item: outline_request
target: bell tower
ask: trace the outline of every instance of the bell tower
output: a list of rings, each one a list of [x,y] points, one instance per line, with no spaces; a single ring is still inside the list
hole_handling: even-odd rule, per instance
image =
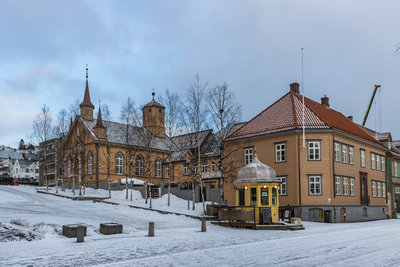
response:
[[[88,68],[86,64],[86,86],[85,90],[84,99],[82,103],[80,105],[80,114],[82,118],[86,120],[93,121],[93,116],[94,106],[91,101],[90,98],[89,88],[88,83]]]
[[[153,90],[152,97],[153,97],[152,101],[151,101],[142,108],[143,116],[143,127],[154,135],[160,137],[164,138],[165,136],[165,120],[164,116],[165,112],[165,107],[156,101],[154,99],[155,94]]]

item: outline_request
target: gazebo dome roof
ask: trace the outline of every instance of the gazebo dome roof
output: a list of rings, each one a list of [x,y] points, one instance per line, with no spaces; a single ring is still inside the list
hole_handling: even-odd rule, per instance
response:
[[[241,169],[238,173],[238,177],[236,181],[233,183],[260,183],[277,182],[281,182],[281,179],[276,177],[276,173],[274,169],[271,167],[265,164],[261,163],[258,159],[256,152],[251,163],[248,164]]]

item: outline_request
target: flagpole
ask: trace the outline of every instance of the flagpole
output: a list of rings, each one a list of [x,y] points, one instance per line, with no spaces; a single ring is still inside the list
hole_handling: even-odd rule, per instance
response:
[[[305,113],[304,96],[304,72],[303,55],[303,48],[301,48],[302,64],[302,124],[303,142],[303,148],[305,148]]]

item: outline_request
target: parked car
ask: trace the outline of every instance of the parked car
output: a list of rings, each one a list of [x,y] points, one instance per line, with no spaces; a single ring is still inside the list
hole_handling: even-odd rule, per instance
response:
[[[19,185],[18,180],[17,178],[12,178],[12,181],[10,185],[18,186]]]

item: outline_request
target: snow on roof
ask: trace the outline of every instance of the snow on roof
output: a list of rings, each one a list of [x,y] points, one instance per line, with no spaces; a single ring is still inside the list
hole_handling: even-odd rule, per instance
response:
[[[147,131],[144,127],[129,126],[129,133],[128,142],[126,142],[126,135],[127,125],[121,123],[103,120],[103,124],[106,128],[106,132],[109,143],[110,142],[122,144],[127,144],[136,146],[141,147],[145,146],[142,138],[143,134],[141,131]],[[172,145],[169,138],[162,138],[154,136],[150,145],[152,149],[169,150]],[[95,139],[99,140],[94,133],[93,129],[96,124],[97,120],[89,121],[81,118],[82,121],[87,128]]]

